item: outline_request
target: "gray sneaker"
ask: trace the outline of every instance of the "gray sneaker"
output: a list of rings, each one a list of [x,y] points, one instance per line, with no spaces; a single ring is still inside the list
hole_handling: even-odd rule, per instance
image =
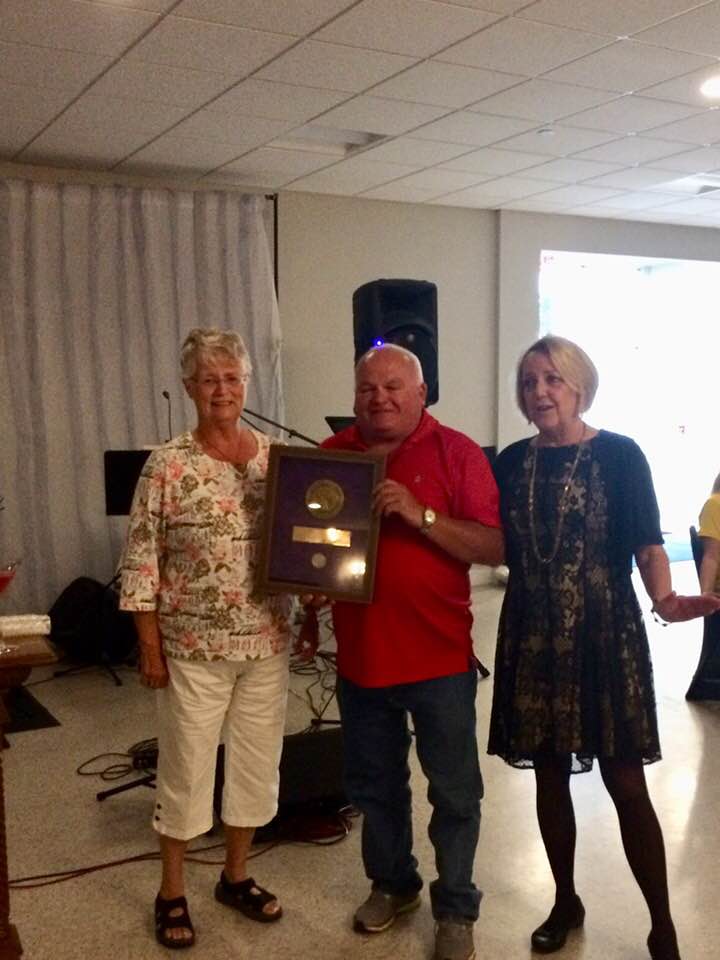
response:
[[[356,911],[354,917],[354,929],[359,932],[376,933],[382,932],[392,925],[397,915],[414,910],[420,905],[420,897],[418,893],[414,893],[403,895],[394,895],[385,893],[377,889],[373,889],[368,898]]]
[[[442,919],[436,924],[435,939],[435,951],[433,960],[475,960],[476,955],[473,938],[473,922],[456,919]]]

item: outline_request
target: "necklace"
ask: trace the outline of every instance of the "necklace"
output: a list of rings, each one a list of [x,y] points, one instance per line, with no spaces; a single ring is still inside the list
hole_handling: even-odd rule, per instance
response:
[[[538,562],[543,565],[549,565],[555,558],[559,548],[565,515],[567,510],[569,491],[581,456],[582,446],[586,431],[585,423],[583,425],[583,431],[578,443],[578,449],[564,484],[558,504],[558,520],[552,550],[548,556],[543,556],[540,552],[538,544],[535,520],[535,484],[538,453],[537,445],[532,446],[531,476],[529,484],[528,501],[530,534],[533,553]]]
[[[240,461],[240,457],[235,454],[231,455],[223,451],[205,436],[198,431],[197,438],[201,446],[208,447],[220,456],[221,461],[235,464],[236,466]],[[237,445],[240,438],[238,437],[235,445],[237,454]]]

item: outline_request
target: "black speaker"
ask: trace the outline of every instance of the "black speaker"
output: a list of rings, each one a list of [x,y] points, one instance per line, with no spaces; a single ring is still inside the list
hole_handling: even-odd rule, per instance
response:
[[[437,288],[435,284],[427,281],[400,279],[379,279],[360,286],[353,294],[353,317],[355,356],[356,363],[364,353],[379,341],[397,344],[409,350],[417,356],[421,363],[424,379],[428,389],[427,405],[437,402],[439,396],[437,322]]]
[[[339,806],[346,804],[343,783],[343,749],[342,730],[339,725],[285,736],[280,764],[279,803],[279,814],[305,807],[324,803]],[[220,817],[222,791],[224,783],[224,745],[220,744],[217,751],[214,802],[215,813]]]

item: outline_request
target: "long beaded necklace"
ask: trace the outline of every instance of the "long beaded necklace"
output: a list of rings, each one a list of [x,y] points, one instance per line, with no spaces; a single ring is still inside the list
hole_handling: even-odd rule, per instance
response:
[[[553,561],[558,553],[565,515],[567,510],[569,490],[576,472],[582,451],[582,446],[586,432],[586,427],[583,423],[583,431],[578,443],[578,449],[571,467],[564,484],[558,504],[558,520],[552,550],[548,556],[543,556],[540,552],[537,540],[537,535],[535,519],[535,487],[537,460],[538,458],[537,445],[532,445],[531,475],[529,485],[528,498],[529,520],[531,544],[534,556],[541,565],[548,565]]]

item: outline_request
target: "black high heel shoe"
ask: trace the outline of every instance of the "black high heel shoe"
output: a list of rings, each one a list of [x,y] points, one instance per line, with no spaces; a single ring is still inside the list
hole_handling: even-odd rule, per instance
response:
[[[581,927],[585,916],[585,910],[580,898],[576,895],[570,906],[555,905],[547,919],[532,933],[531,944],[533,949],[542,953],[550,953],[561,949],[565,944],[569,930]]]
[[[647,946],[652,960],[681,960],[677,938],[674,932],[669,936],[663,937],[659,935],[654,935],[652,930],[647,939]]]

